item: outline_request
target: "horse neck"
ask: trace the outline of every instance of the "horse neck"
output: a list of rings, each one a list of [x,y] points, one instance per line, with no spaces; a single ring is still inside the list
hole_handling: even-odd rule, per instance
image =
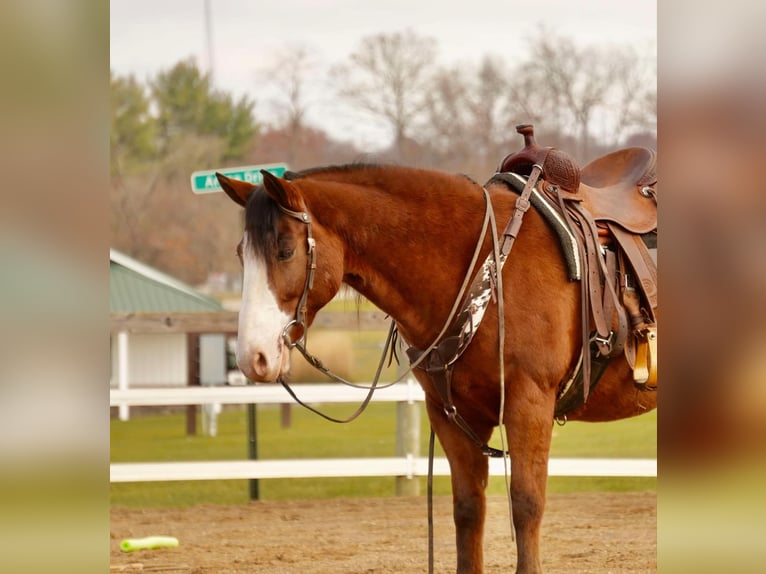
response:
[[[309,199],[310,209],[319,223],[341,238],[345,246],[344,261],[344,281],[397,321],[401,333],[411,345],[426,345],[437,334],[447,316],[456,296],[479,237],[485,205],[480,187],[461,176],[416,171],[397,170],[376,181],[374,185],[345,182],[341,185],[327,184],[316,186],[316,193]]]

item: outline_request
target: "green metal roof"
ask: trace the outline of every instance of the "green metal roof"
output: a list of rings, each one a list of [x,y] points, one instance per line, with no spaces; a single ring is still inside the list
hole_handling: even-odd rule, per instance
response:
[[[219,302],[196,291],[191,287],[180,281],[153,268],[137,261],[113,249],[110,249],[110,312],[190,312],[219,311],[224,309]]]

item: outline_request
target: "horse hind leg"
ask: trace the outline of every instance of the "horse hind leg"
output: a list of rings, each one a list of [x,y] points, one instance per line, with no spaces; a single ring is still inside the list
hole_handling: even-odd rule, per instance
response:
[[[441,406],[427,401],[427,409],[432,426],[444,450],[450,465],[453,497],[453,515],[455,527],[457,554],[457,574],[483,574],[483,538],[486,509],[485,491],[488,478],[488,461],[477,446],[455,425],[446,417]]]

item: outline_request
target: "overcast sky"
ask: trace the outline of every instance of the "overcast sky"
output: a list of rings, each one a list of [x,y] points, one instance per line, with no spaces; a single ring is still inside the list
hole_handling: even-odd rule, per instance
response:
[[[633,44],[645,54],[656,46],[657,12],[656,0],[583,0],[578,2],[563,0],[210,0],[214,78],[216,87],[239,96],[245,94],[256,102],[256,115],[259,120],[273,112],[263,76],[277,54],[289,46],[303,45],[312,53],[322,72],[309,103],[309,121],[338,137],[344,137],[362,145],[373,145],[387,134],[371,125],[364,127],[358,118],[334,116],[320,92],[319,83],[326,81],[326,70],[332,64],[341,62],[356,48],[363,37],[382,32],[388,33],[407,29],[437,39],[440,64],[473,66],[486,54],[499,55],[511,62],[525,55],[524,40],[535,34],[541,24],[555,32],[589,44]],[[193,57],[205,71],[209,65],[205,28],[205,0],[110,0],[111,69],[120,75],[133,74],[142,81],[186,58]]]

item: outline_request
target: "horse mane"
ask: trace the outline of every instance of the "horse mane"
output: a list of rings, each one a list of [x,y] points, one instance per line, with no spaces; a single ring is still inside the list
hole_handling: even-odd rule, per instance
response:
[[[302,170],[297,172],[289,171],[284,174],[284,178],[290,181],[315,175],[331,174],[336,173],[344,174],[361,170],[374,170],[389,167],[394,167],[394,164],[383,164],[360,162],[353,162],[351,163],[314,167]]]

